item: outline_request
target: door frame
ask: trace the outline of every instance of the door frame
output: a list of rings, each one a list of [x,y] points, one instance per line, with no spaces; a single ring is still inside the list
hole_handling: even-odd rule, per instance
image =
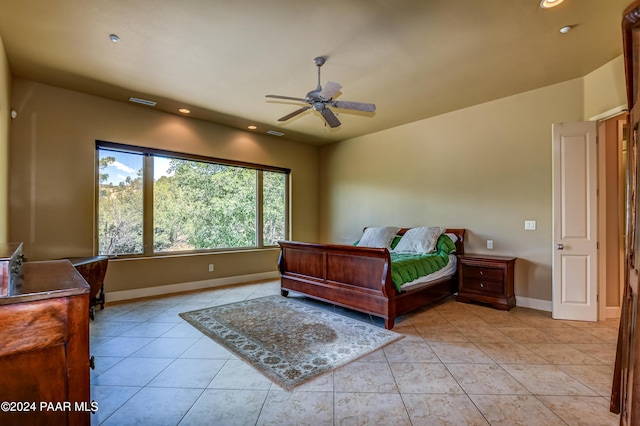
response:
[[[620,186],[620,181],[616,183],[615,187],[610,186],[611,181],[607,179],[607,164],[611,165],[611,161],[607,162],[607,149],[610,144],[615,144],[617,156],[616,171],[619,170],[622,154],[622,126],[621,121],[627,122],[626,109],[617,109],[613,114],[606,116],[599,116],[597,120],[592,119],[589,121],[597,121],[598,147],[598,188],[599,192],[598,203],[598,238],[599,242],[598,265],[598,292],[599,296],[598,307],[598,321],[620,317],[622,295],[624,287],[624,254],[619,256],[618,263],[622,269],[619,269],[619,284],[618,288],[619,296],[615,302],[615,306],[607,306],[607,291],[608,275],[607,271],[609,252],[612,248],[607,243],[606,225],[608,220],[616,220],[618,224],[618,237],[623,245],[625,233],[625,222],[619,218],[625,217],[624,206],[626,195],[624,185]],[[611,197],[610,191],[616,191],[615,197],[619,200],[618,207],[622,203],[623,209],[614,219],[607,216],[607,199]],[[606,132],[605,122],[616,118],[616,135],[614,141],[610,140],[612,136]]]

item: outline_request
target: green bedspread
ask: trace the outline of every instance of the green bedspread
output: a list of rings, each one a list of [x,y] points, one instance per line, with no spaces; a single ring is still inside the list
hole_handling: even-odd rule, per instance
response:
[[[455,250],[455,246],[451,239],[443,235],[438,240],[436,251],[428,254],[398,253],[391,252],[391,274],[394,285],[398,291],[401,291],[401,286],[404,284],[437,271],[445,267],[449,261],[449,254]]]

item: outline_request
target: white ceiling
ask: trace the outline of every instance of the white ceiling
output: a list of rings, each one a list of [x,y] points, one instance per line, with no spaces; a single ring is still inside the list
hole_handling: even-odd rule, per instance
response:
[[[554,9],[540,10],[538,0],[185,0],[0,0],[0,31],[13,75],[57,86],[127,102],[131,96],[158,101],[157,109],[176,113],[181,106],[191,109],[194,117],[245,129],[250,123],[258,126],[257,132],[282,131],[288,138],[314,144],[322,144],[367,134],[450,111],[586,75],[622,53],[621,21],[623,10],[632,0],[568,0]],[[329,58],[322,68],[322,84],[331,79],[343,85],[339,100],[375,103],[378,109],[372,114],[338,112],[343,125],[331,130],[316,111],[306,112],[282,124],[277,119],[299,108],[301,104],[264,98],[268,94],[302,97],[317,85],[317,70],[312,60],[319,55]],[[558,28],[569,24],[576,28],[562,36]],[[120,43],[110,42],[112,32],[120,37]]]

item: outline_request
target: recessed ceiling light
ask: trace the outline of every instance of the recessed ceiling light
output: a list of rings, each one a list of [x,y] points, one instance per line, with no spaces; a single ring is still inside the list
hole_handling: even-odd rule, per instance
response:
[[[562,26],[559,31],[563,34],[565,34],[569,32],[572,28],[572,26]]]
[[[563,2],[565,0],[542,0],[540,4],[540,7],[544,9],[552,8],[553,7],[557,6]]]
[[[191,111],[188,109],[184,108],[180,108],[178,111],[181,113],[185,114],[189,114]]]
[[[257,128],[258,127],[254,125],[250,125],[249,127],[248,125],[248,129],[252,130],[256,130]]]
[[[110,38],[112,42],[117,43],[120,41],[120,37],[115,34],[110,34],[109,37]]]

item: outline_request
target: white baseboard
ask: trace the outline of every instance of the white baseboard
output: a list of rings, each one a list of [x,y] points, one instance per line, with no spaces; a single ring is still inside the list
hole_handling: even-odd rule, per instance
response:
[[[279,278],[280,275],[278,271],[267,272],[229,277],[198,281],[174,284],[136,289],[110,292],[105,293],[105,301],[111,302],[135,299],[169,294],[203,289],[248,282]]]
[[[552,302],[550,301],[543,300],[524,297],[516,296],[516,305],[522,307],[551,312],[552,312]]]
[[[616,319],[620,318],[620,315],[621,311],[620,307],[606,307],[605,316],[606,319]]]
[[[551,301],[542,300],[538,299],[527,298],[527,297],[516,296],[516,302],[517,306],[529,308],[539,310],[545,311],[552,312],[553,306]],[[606,307],[605,315],[606,319],[613,319],[620,318],[620,307]]]

